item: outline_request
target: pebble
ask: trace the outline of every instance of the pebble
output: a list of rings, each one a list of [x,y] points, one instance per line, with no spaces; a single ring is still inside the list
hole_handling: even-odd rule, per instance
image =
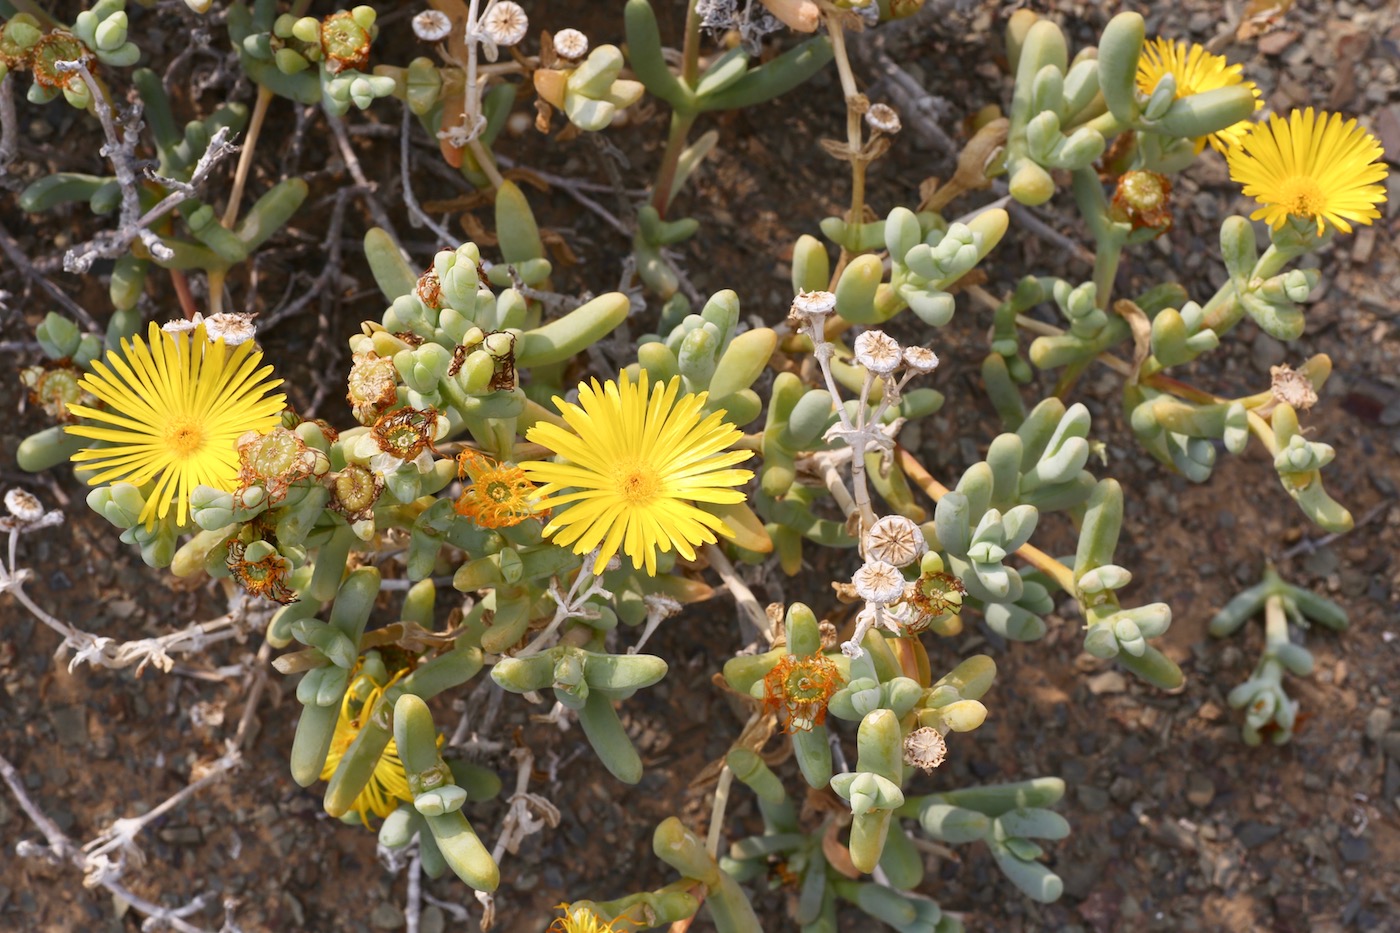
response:
[[[1138,782],[1125,776],[1120,776],[1114,779],[1109,788],[1109,794],[1114,800],[1120,803],[1126,803],[1136,798],[1140,789]]]
[[[385,901],[376,905],[373,909],[370,916],[370,923],[375,929],[384,930],[396,930],[405,926],[405,919],[402,909],[393,903]]]
[[[1286,359],[1287,352],[1282,343],[1261,331],[1254,339],[1251,350],[1252,359],[1257,369],[1263,372],[1268,372],[1270,367],[1278,365]]]
[[[1338,843],[1338,851],[1343,861],[1349,864],[1359,864],[1367,861],[1369,857],[1369,843],[1365,836],[1353,836],[1348,833],[1342,836]]]
[[[434,904],[424,908],[420,916],[420,933],[443,933],[446,927],[446,920],[444,912]]]
[[[1102,812],[1109,806],[1110,800],[1109,794],[1100,788],[1090,785],[1082,785],[1076,786],[1076,792],[1079,803],[1087,811],[1093,813]]]
[[[1190,772],[1187,778],[1186,796],[1189,802],[1198,807],[1207,807],[1215,797],[1216,789],[1210,778],[1198,772]]]
[[[1254,848],[1275,838],[1283,832],[1283,827],[1274,825],[1268,825],[1254,821],[1248,821],[1240,826],[1236,832],[1236,838],[1244,848]]]
[[[1364,730],[1367,738],[1374,742],[1380,742],[1390,730],[1393,718],[1393,711],[1387,707],[1375,707],[1367,715]]]
[[[1126,679],[1123,674],[1115,670],[1109,670],[1096,675],[1088,679],[1087,685],[1091,693],[1098,695],[1122,693],[1126,691],[1127,685]]]
[[[1387,734],[1380,739],[1380,745],[1386,756],[1394,760],[1400,761],[1400,732],[1396,732]]]

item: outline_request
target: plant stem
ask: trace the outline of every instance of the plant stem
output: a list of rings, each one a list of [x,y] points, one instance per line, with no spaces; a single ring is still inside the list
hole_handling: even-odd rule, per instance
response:
[[[251,168],[255,150],[270,103],[274,95],[272,91],[260,85],[254,109],[250,119],[247,135],[240,153],[227,206],[220,224],[227,229],[232,229],[237,219],[246,181]]]
[[[697,114],[680,111],[673,111],[667,144],[653,189],[652,204],[662,218],[666,216],[680,158],[686,147],[688,134],[696,119]]]
[[[858,226],[863,221],[864,213],[865,181],[866,163],[859,157],[863,147],[860,110],[856,102],[861,99],[848,56],[843,29],[838,17],[828,15],[826,23],[847,109],[847,144],[852,176],[851,203],[841,264],[844,264],[845,254],[858,252]]]
[[[1051,577],[1067,592],[1073,594],[1076,589],[1072,570],[1056,560],[1050,555],[1028,544],[1024,544],[1015,552],[1037,569]],[[948,488],[936,480],[908,450],[897,444],[895,451],[896,460],[906,476],[910,478],[936,502],[949,492]]]
[[[697,8],[699,0],[688,0],[683,45],[681,80],[689,87],[693,89],[698,82],[699,70],[700,21]]]

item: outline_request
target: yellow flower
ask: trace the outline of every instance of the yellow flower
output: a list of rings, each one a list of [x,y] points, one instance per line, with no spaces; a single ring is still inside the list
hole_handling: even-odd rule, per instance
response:
[[[543,421],[530,428],[526,438],[559,454],[562,462],[534,461],[520,464],[529,479],[543,484],[537,508],[564,507],[543,531],[578,555],[600,549],[592,571],[598,575],[620,548],[632,559],[633,567],[655,574],[657,550],[674,550],[687,559],[695,558],[694,545],[716,542],[715,534],[734,535],[720,518],[695,506],[692,502],[738,503],[746,496],[734,488],[753,478],[749,469],[726,469],[750,457],[751,452],[726,450],[741,437],[741,431],[722,420],[723,412],[701,415],[708,393],[680,395],[680,377],[649,387],[645,370],[634,384],[624,371],[619,382],[580,384],[578,406],[555,396],[554,402],[573,432]]]
[[[1241,64],[1230,64],[1225,57],[1212,54],[1199,45],[1156,37],[1144,47],[1138,66],[1137,87],[1143,94],[1150,95],[1163,75],[1170,73],[1176,81],[1176,98],[1240,84],[1248,86],[1256,98],[1256,110],[1263,106],[1259,88],[1243,78]],[[1213,147],[1224,155],[1252,125],[1246,120],[1195,140],[1196,153],[1200,152],[1208,140]]]
[[[268,379],[272,366],[259,367],[263,354],[250,342],[230,348],[222,341],[209,342],[201,325],[192,333],[170,335],[151,323],[147,342],[138,337],[122,341],[122,352],[109,351],[105,361],[93,360],[93,372],[83,377],[79,385],[103,404],[102,409],[72,403],[68,410],[90,423],[68,427],[66,432],[107,444],[78,451],[71,460],[91,464],[90,486],[122,481],[141,486],[155,480],[139,519],[150,529],[175,506],[178,524],[186,523],[190,493],[203,484],[228,493],[237,489],[239,473],[238,439],[248,431],[266,432],[276,425],[286,400],[282,394],[266,394],[283,380]]]
[[[1375,205],[1386,200],[1384,184],[1388,169],[1381,160],[1385,154],[1375,137],[1357,125],[1357,120],[1310,109],[1291,112],[1286,120],[1276,115],[1257,125],[1227,155],[1231,178],[1243,185],[1243,194],[1255,198],[1262,206],[1251,215],[1251,219],[1264,219],[1277,230],[1292,216],[1315,219],[1319,236],[1323,235],[1325,222],[1349,234],[1352,222],[1367,225],[1381,216]]]
[[[555,919],[544,933],[618,933],[612,922],[603,920],[591,907],[581,904],[576,906],[560,902],[555,909],[563,911],[563,916]]]
[[[330,780],[341,760],[363,725],[363,717],[368,715],[385,690],[408,672],[406,668],[392,676],[382,685],[357,665],[349,686],[345,693],[329,751],[320,776],[323,781]],[[408,784],[405,767],[398,753],[395,740],[391,738],[375,767],[367,784],[350,807],[357,812],[365,826],[369,825],[369,814],[382,818],[393,812],[400,802],[412,802],[413,796]]]
[[[532,500],[537,490],[518,466],[500,463],[475,450],[467,449],[458,454],[459,478],[471,479],[471,485],[466,488],[454,503],[454,510],[485,528],[511,527],[536,514],[536,508]]]

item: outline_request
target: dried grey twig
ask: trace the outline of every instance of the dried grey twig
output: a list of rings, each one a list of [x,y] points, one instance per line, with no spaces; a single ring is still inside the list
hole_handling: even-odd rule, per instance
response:
[[[200,652],[213,643],[243,636],[259,626],[251,617],[249,601],[242,593],[237,594],[229,612],[213,620],[193,623],[183,629],[160,636],[127,642],[92,634],[53,616],[36,603],[22,588],[33,574],[18,564],[18,541],[22,534],[63,523],[63,512],[44,510],[36,498],[17,490],[11,490],[5,498],[10,514],[0,519],[0,531],[9,533],[8,560],[0,560],[0,593],[9,593],[40,621],[63,637],[57,653],[61,657],[71,651],[70,671],[85,662],[92,666],[119,669],[135,665],[138,677],[149,664],[164,672],[170,672],[174,666],[173,654]],[[23,509],[11,506],[10,501],[16,495],[23,501]]]
[[[19,772],[9,760],[0,753],[0,775],[21,807],[44,836],[46,845],[22,839],[15,847],[16,854],[29,858],[42,858],[57,862],[68,862],[84,872],[84,886],[103,888],[147,917],[142,926],[143,931],[167,927],[183,933],[211,933],[206,929],[187,922],[184,918],[202,911],[213,897],[211,893],[201,894],[180,908],[167,908],[140,897],[119,883],[120,870],[112,871],[113,863],[104,856],[93,857],[67,837],[29,796]]]
[[[0,81],[0,179],[7,175],[7,167],[17,154],[18,144],[17,117],[12,92],[13,82],[8,72]]]

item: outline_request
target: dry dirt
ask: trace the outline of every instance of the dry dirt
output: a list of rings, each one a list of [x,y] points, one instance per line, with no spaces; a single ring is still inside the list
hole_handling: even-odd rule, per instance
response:
[[[924,890],[978,931],[1067,930],[1339,931],[1400,929],[1400,735],[1397,728],[1400,507],[1400,345],[1394,284],[1400,281],[1400,197],[1394,167],[1383,220],[1326,250],[1304,338],[1285,348],[1246,323],[1186,378],[1227,396],[1259,390],[1271,364],[1329,353],[1336,371],[1306,425],[1339,452],[1326,480],[1359,519],[1355,532],[1332,541],[1310,526],[1280,489],[1260,450],[1224,459],[1207,485],[1192,485],[1141,453],[1120,418],[1118,375],[1096,368],[1076,387],[1129,499],[1121,561],[1136,574],[1129,598],[1169,600],[1176,619],[1163,645],[1187,673],[1183,691],[1164,695],[1081,655],[1076,616],[1055,616],[1044,642],[1008,645],[976,622],[959,638],[928,644],[936,668],[985,651],[1000,665],[986,727],[955,742],[949,764],[914,786],[920,792],[1045,775],[1063,776],[1072,836],[1049,851],[1067,894],[1047,907],[1020,897],[976,846],[931,864]],[[69,671],[52,657],[58,639],[9,600],[0,603],[0,749],[24,774],[29,793],[74,840],[89,840],[114,818],[145,811],[187,783],[193,764],[216,757],[243,712],[246,679],[216,669],[252,661],[258,643],[225,644],[170,675]],[[651,829],[673,812],[703,832],[709,798],[685,790],[690,777],[723,753],[743,723],[709,680],[739,641],[726,599],[671,621],[650,646],[672,664],[668,679],[623,706],[648,768],[639,788],[622,787],[596,763],[579,734],[526,725],[528,704],[508,696],[499,729],[564,762],[557,783],[535,785],[563,811],[560,828],[531,838],[504,866],[499,930],[537,933],[560,900],[613,896],[672,880],[650,853]],[[206,890],[235,897],[241,930],[390,930],[403,927],[404,880],[377,864],[373,834],[324,818],[317,794],[294,785],[285,764],[298,707],[286,688],[266,695],[244,769],[156,823],[140,842],[148,860],[125,879],[142,896],[176,905]],[[679,207],[702,222],[681,260],[700,293],[734,287],[750,316],[781,319],[789,296],[783,258],[794,238],[843,205],[845,175],[815,144],[841,127],[839,88],[829,71],[786,100],[711,120],[721,145]],[[1149,5],[1149,30],[1200,41],[1244,64],[1275,110],[1311,104],[1362,115],[1400,159],[1400,6],[1394,3],[1299,2],[1260,37],[1235,40],[1242,2]],[[45,424],[9,378],[0,392],[0,475],[68,511],[68,523],[24,540],[33,592],[54,614],[120,640],[158,634],[222,611],[215,587],[187,588],[142,565],[86,507],[71,474],[20,475],[12,463],[16,443]],[[1248,675],[1263,641],[1258,621],[1223,643],[1205,633],[1213,609],[1257,578],[1267,559],[1289,580],[1337,598],[1352,615],[1348,632],[1308,632],[1317,672],[1288,682],[1308,718],[1291,745],[1247,749],[1224,695]],[[269,314],[320,274],[328,201],[347,173],[321,118],[278,101],[253,190],[289,172],[310,178],[313,197],[266,253],[252,307]],[[928,87],[947,133],[961,139],[962,118],[1008,93],[998,42],[1009,4],[962,2],[889,38],[889,51]],[[298,408],[343,424],[344,336],[382,310],[365,267],[349,257],[314,301],[260,336]],[[84,891],[74,870],[16,857],[14,843],[38,836],[9,793],[0,793],[0,930],[138,930],[139,919],[103,894]],[[1222,276],[1215,234],[1222,216],[1245,208],[1220,159],[1209,151],[1177,187],[1177,228],[1127,261],[1125,290],[1173,277],[1202,299]],[[977,376],[988,318],[963,299],[955,322],[932,338],[944,364],[935,383],[950,403],[920,428],[923,461],[946,480],[977,458],[997,429]],[[525,166],[606,183],[605,159],[615,159],[630,188],[646,186],[664,139],[664,106],[605,137],[612,146],[509,138],[498,148]],[[558,190],[531,196],[542,222],[565,238],[582,262],[561,274],[561,287],[611,289],[629,243]],[[55,283],[101,317],[106,285],[59,272],[61,246],[96,230],[87,211],[30,216],[0,190],[4,226]],[[65,107],[20,104],[29,170],[103,171],[91,122]],[[949,154],[906,133],[873,175],[870,201],[881,210],[913,200],[921,180],[949,172]],[[994,293],[1028,271],[1087,277],[1078,260],[1014,227],[987,267]],[[383,105],[350,125],[389,124],[354,135],[355,151],[386,205],[398,204],[397,111]],[[0,285],[11,292],[0,340],[26,342],[50,302],[7,264]],[[1120,5],[1057,0],[1047,6],[1083,44]],[[424,141],[414,156],[419,197],[467,194]],[[165,4],[145,43],[165,63],[189,33],[181,4]],[[823,578],[757,584],[760,600],[807,599],[822,613],[834,608]],[[185,74],[213,78],[188,111],[249,92],[216,73],[218,55],[197,53]],[[348,257],[370,221],[361,200],[350,201],[343,232]],[[466,888],[451,878],[426,885],[433,898],[476,908]],[[778,890],[755,897],[772,930],[789,929]],[[756,809],[740,793],[730,811],[731,836],[755,822]],[[1041,215],[1053,226],[1080,237],[1063,197]],[[425,265],[434,245],[410,230],[400,208],[391,215]],[[474,929],[429,903],[422,928]],[[620,23],[598,11],[588,31],[598,41],[620,38]],[[153,316],[171,316],[170,284],[157,282],[148,300]],[[471,814],[489,840],[503,809],[495,803]],[[1043,548],[1070,548],[1072,529],[1051,521]],[[866,69],[871,97],[899,100]],[[28,361],[28,351],[5,350],[7,372]],[[871,922],[852,912],[842,928],[866,930]],[[389,43],[386,59],[406,60],[406,49]],[[217,909],[194,919],[216,928]]]

